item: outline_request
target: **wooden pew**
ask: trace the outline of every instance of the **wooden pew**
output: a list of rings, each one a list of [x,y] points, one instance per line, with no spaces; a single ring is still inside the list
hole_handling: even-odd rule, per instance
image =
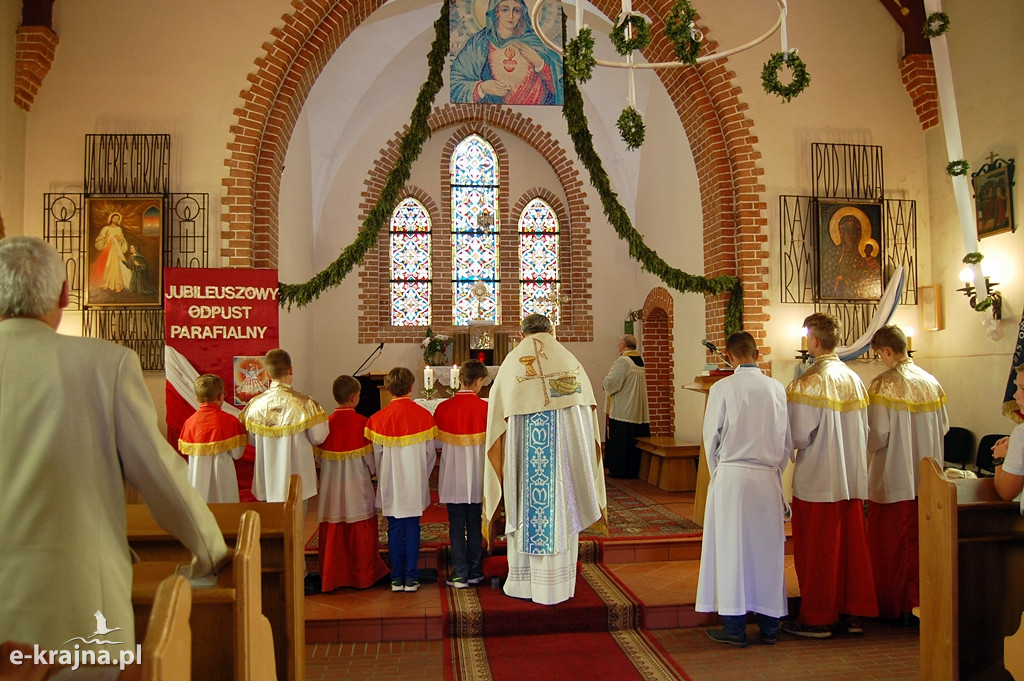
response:
[[[921,481],[919,489],[920,606],[920,638],[921,678],[931,681],[970,681],[978,679],[1011,679],[1003,664],[1004,637],[1016,631],[1024,608],[1024,522],[1017,503],[999,499],[992,479],[969,479],[947,480],[935,459],[927,458],[921,462]]]
[[[210,508],[229,546],[236,546],[241,515],[251,509],[259,514],[261,523],[260,542],[262,557],[262,596],[263,612],[271,624],[273,638],[277,680],[282,681],[305,681],[304,547],[302,536],[303,521],[300,477],[292,476],[287,499],[284,503],[260,502],[228,504],[211,504]],[[160,528],[145,505],[127,505],[128,543],[144,561],[187,563],[191,559],[188,551],[172,536]]]
[[[156,591],[151,614],[142,646],[142,681],[187,681],[191,679],[192,637],[189,621],[191,610],[191,589],[187,581],[179,576],[171,576],[162,581]]]
[[[273,638],[269,621],[262,613],[261,581],[260,516],[250,509],[240,519],[233,561],[220,572],[215,585],[191,588],[191,638],[192,676],[198,679],[230,681],[276,681]],[[138,634],[142,635],[150,619],[151,609],[155,613],[155,596],[166,581],[165,575],[174,573],[177,564],[170,562],[142,562],[134,565],[132,595]]]

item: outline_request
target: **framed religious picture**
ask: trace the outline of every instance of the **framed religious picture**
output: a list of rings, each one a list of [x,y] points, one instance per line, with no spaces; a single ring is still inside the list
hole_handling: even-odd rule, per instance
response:
[[[977,234],[979,238],[1009,231],[1015,231],[1012,189],[1014,185],[1014,160],[994,159],[994,154],[990,159],[990,163],[984,165],[972,175],[976,212]]]
[[[86,306],[157,307],[162,304],[163,231],[164,209],[162,196],[129,197],[91,197],[86,200],[86,258],[87,270],[83,285]]]
[[[879,300],[883,290],[882,263],[882,205],[880,201],[862,201],[827,199],[817,199],[818,295],[819,300],[858,301]]]

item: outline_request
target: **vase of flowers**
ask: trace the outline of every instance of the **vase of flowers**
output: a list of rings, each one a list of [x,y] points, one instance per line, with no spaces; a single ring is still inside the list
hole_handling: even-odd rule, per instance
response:
[[[435,334],[428,326],[426,335],[421,344],[424,360],[427,365],[436,366],[444,366],[448,364],[445,353],[451,341],[451,337],[443,334]]]

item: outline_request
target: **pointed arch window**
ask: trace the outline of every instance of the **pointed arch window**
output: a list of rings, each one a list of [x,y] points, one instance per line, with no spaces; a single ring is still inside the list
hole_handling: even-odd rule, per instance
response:
[[[522,314],[539,313],[548,315],[558,325],[561,306],[559,302],[560,290],[559,251],[560,226],[556,215],[549,204],[538,197],[529,202],[522,212],[519,219],[520,303]]]
[[[499,165],[494,150],[489,143],[476,133],[464,138],[455,148],[450,161],[450,175],[452,222],[452,277],[453,287],[452,318],[455,326],[466,326],[471,319],[486,319],[498,323],[500,319],[500,296],[498,212]]]
[[[431,322],[432,270],[431,259],[431,222],[428,212],[420,202],[412,198],[405,198],[396,208],[390,220],[390,275],[391,325],[396,326],[429,326]]]

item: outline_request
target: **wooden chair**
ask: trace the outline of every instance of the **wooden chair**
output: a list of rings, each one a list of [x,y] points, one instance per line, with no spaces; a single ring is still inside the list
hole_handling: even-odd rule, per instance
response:
[[[184,578],[174,575],[163,580],[157,589],[148,628],[142,646],[142,681],[189,681],[191,677],[191,655],[192,637],[189,622],[192,598],[190,586]]]

